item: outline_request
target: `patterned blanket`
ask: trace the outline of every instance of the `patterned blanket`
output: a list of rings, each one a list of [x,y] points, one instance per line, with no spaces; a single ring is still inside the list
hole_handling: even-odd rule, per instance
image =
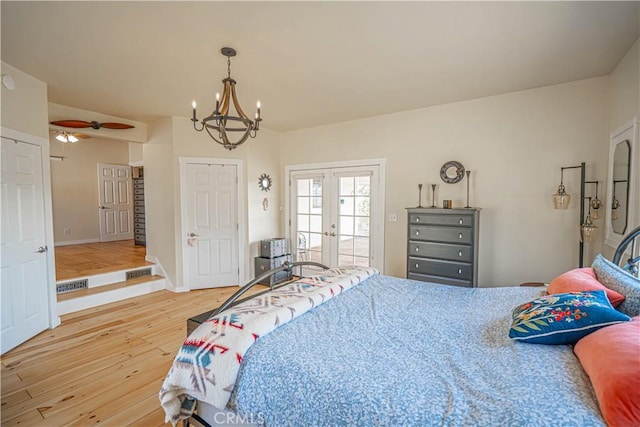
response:
[[[187,339],[179,351],[159,393],[161,404],[165,411],[166,421],[174,424],[192,414],[194,407],[194,399],[201,400],[221,409],[225,408],[233,390],[242,358],[253,343],[273,330],[360,283],[379,271],[372,268],[334,268],[316,276],[306,277],[266,294],[251,299],[205,321]]]

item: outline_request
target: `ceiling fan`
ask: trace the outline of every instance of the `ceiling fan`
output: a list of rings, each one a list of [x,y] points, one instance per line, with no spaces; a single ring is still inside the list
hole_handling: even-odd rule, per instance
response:
[[[90,136],[82,133],[76,132],[70,132],[54,130],[51,130],[50,133],[55,134],[55,139],[60,142],[65,143],[77,143],[81,139],[87,139],[91,138]]]
[[[97,130],[101,128],[112,129],[130,129],[136,127],[132,125],[114,122],[109,122],[101,123],[97,121],[90,121],[92,122],[77,120],[61,120],[49,122],[51,124],[62,127],[75,128],[92,128]]]

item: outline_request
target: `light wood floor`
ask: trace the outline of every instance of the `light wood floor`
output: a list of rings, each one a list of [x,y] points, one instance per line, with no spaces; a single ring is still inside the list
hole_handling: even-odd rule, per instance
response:
[[[62,326],[44,332],[1,357],[1,389],[2,399],[0,417],[2,426],[67,426],[111,425],[158,426],[164,425],[164,414],[159,404],[158,391],[186,334],[186,319],[216,307],[238,288],[232,287],[179,293],[163,291],[62,316]]]
[[[56,277],[57,281],[133,268],[153,264],[145,261],[146,246],[136,246],[132,240],[119,241],[55,247],[56,271]]]

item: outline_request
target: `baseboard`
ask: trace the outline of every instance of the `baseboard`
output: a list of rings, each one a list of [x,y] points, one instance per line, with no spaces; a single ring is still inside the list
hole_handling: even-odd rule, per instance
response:
[[[58,247],[59,246],[79,245],[84,244],[95,243],[99,243],[101,239],[97,238],[99,239],[87,239],[74,241],[54,242],[54,246]]]
[[[184,292],[189,291],[186,289],[176,288],[171,281],[158,258],[147,254],[145,257],[145,261],[155,264],[156,270],[156,274],[163,276],[165,279],[165,289],[175,292]]]

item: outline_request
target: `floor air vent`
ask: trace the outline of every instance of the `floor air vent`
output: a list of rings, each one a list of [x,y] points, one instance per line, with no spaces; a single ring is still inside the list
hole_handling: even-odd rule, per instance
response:
[[[56,290],[57,294],[60,294],[69,292],[82,289],[86,289],[88,286],[88,279],[79,279],[81,280],[76,280],[63,283],[57,284],[57,288]]]
[[[151,273],[152,269],[150,268],[146,268],[144,269],[134,270],[126,272],[126,280],[147,276],[151,276],[153,274]]]

